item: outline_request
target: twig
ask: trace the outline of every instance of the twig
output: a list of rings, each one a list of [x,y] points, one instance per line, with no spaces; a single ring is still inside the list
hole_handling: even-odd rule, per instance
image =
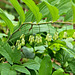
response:
[[[12,6],[13,5],[5,0],[0,0],[0,1]]]
[[[11,38],[16,32],[18,32],[20,28],[20,30],[23,25],[30,24],[30,25],[43,25],[43,24],[74,24],[70,22],[52,22],[51,20],[50,22],[44,22],[44,23],[32,23],[32,22],[27,22],[22,24],[18,29],[13,32],[8,39],[7,42],[9,42],[10,39],[11,39]],[[56,26],[54,25],[56,27]],[[57,27],[58,27],[58,26]]]

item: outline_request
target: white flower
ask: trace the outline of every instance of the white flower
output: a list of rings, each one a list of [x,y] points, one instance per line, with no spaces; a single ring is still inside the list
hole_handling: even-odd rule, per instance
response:
[[[67,38],[67,32],[64,32],[63,38]]]
[[[35,42],[40,43],[42,42],[42,39],[41,35],[37,34],[36,37]]]
[[[32,35],[30,35],[29,40],[31,44],[34,42],[34,36]]]
[[[20,40],[17,40],[16,45],[20,44]]]
[[[25,45],[25,39],[23,37],[21,40],[21,44],[22,46]]]
[[[53,40],[52,39],[52,36],[49,34],[46,35],[46,40],[49,41]]]
[[[21,44],[22,43],[18,44],[18,49],[17,47],[18,50],[21,49]]]

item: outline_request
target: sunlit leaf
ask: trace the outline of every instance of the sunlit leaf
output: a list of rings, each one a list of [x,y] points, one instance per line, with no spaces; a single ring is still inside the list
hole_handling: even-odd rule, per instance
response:
[[[13,27],[14,27],[12,23],[9,19],[5,14],[1,8],[0,9],[0,16],[5,22],[9,29],[10,29],[11,33],[13,32]]]
[[[25,20],[25,16],[24,12],[22,8],[19,4],[17,0],[10,0],[10,1],[16,10],[20,17],[21,22],[23,23]]]
[[[39,9],[36,5],[33,0],[22,0],[30,9],[33,13],[36,19],[37,23],[41,20],[42,16],[42,15],[39,11]]]

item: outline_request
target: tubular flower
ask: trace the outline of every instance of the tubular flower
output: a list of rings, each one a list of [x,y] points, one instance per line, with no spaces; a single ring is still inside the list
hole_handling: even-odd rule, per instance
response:
[[[25,39],[23,37],[21,40],[21,44],[22,46],[25,45]]]
[[[20,39],[25,38],[25,35],[23,33],[20,38]]]
[[[31,44],[34,42],[34,36],[32,35],[30,35],[29,40]]]
[[[22,46],[25,45],[25,38],[24,40],[25,36],[23,33],[20,38],[21,40],[21,44]]]
[[[20,44],[20,40],[17,40],[16,45]]]
[[[57,40],[58,38],[58,32],[56,32],[53,37],[54,40]]]
[[[75,31],[72,37],[75,39]]]
[[[67,32],[64,32],[63,38],[67,38]]]
[[[52,36],[49,34],[46,35],[46,40],[49,41],[53,40],[52,39]]]
[[[37,34],[36,37],[35,42],[40,43],[42,42],[42,39],[41,35]]]
[[[16,45],[19,47],[17,48],[18,50],[21,49],[21,45],[20,40],[17,40]]]
[[[22,43],[18,44],[18,49],[17,47],[18,50],[21,49],[21,44]]]

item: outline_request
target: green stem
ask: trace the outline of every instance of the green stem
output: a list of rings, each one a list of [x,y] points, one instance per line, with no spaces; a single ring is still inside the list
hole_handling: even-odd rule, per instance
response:
[[[19,31],[20,28],[21,30],[21,27],[27,24],[35,25],[39,25],[48,24],[73,24],[70,22],[56,22],[50,21],[50,22],[38,23],[39,24],[30,22],[23,23],[21,26],[20,24],[20,27],[13,32],[9,37],[7,41],[8,43],[9,41],[14,34]]]

